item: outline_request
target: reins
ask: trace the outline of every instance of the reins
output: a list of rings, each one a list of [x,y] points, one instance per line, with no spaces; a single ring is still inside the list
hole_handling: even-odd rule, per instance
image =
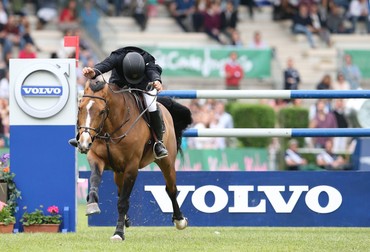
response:
[[[106,142],[110,141],[115,144],[119,143],[123,138],[125,138],[143,116],[148,110],[148,107],[155,101],[153,100],[151,104],[144,109],[137,117],[127,130],[126,132],[121,135],[116,137],[111,136],[115,133],[125,125],[130,119],[130,117],[125,121],[115,130],[110,134],[106,132],[103,136],[99,135],[97,137],[106,141]],[[136,91],[140,91],[144,93],[148,93],[149,92],[139,89],[130,89],[132,88],[126,89],[122,89],[118,91],[112,89],[111,85],[108,84],[109,89],[114,93],[117,94],[122,94],[127,92],[131,93],[133,90]],[[130,115],[130,107],[127,106],[127,110],[129,115]],[[122,95],[124,100],[125,99],[125,95]]]
[[[148,110],[148,107],[150,107],[154,101],[146,107],[138,116],[135,120],[126,131],[122,135],[115,137],[111,137],[116,133],[129,121],[131,120],[130,114],[130,108],[128,105],[126,109],[128,114],[128,116],[123,117],[127,119],[122,122],[112,133],[105,132],[104,134],[101,134],[106,119],[108,118],[109,110],[108,104],[105,98],[97,96],[89,95],[84,95],[81,97],[86,97],[103,100],[105,103],[105,111],[107,111],[106,116],[100,124],[98,129],[96,129],[84,126],[79,126],[78,129],[84,128],[86,133],[89,130],[94,130],[97,134],[91,139],[98,138],[104,140],[107,144],[110,142],[117,144],[129,134],[138,122]],[[105,84],[107,84],[111,92],[115,94],[121,94],[125,104],[127,104],[126,99],[124,93],[128,92],[131,93],[134,91],[144,93],[148,95],[157,96],[149,93],[149,91],[153,90],[153,82],[148,83],[147,90],[143,90],[135,88],[131,88],[115,90],[112,88],[111,84],[106,81],[102,73],[98,69],[94,68],[94,70],[99,72],[99,74],[102,78]]]

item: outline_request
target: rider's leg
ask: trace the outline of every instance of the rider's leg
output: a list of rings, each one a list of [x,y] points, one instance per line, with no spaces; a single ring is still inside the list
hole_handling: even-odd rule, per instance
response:
[[[154,145],[154,150],[156,158],[159,159],[163,158],[167,156],[168,156],[168,152],[166,148],[163,143],[163,125],[162,120],[163,122],[161,111],[157,108],[156,99],[157,90],[154,89],[147,94],[144,93],[144,97],[146,104],[147,105],[150,117],[150,123],[156,136],[157,140]]]
[[[76,147],[78,146],[78,143],[76,138],[73,138],[68,141],[68,142],[71,146]]]

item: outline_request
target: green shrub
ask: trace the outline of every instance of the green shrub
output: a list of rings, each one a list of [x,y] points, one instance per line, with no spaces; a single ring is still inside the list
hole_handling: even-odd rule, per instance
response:
[[[234,123],[234,128],[274,128],[276,119],[275,112],[270,106],[266,105],[255,104],[239,103],[233,103],[228,109],[233,117]],[[237,137],[243,147],[267,147],[271,141],[271,137]]]
[[[309,114],[307,113],[309,113],[308,109],[300,107],[286,107],[281,109],[278,113],[278,119],[279,127],[282,128],[308,128],[309,124],[309,117],[308,119]],[[300,147],[303,147],[304,143],[304,138],[297,138]],[[287,143],[289,140],[289,138],[284,138],[282,146],[287,147]]]

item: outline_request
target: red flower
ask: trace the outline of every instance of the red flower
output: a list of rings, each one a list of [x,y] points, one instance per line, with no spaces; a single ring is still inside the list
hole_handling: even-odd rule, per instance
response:
[[[59,212],[59,208],[57,206],[53,205],[53,206],[48,207],[47,211],[51,214],[58,214]]]
[[[5,167],[4,169],[3,167],[3,172],[5,173],[9,173],[10,172],[10,168],[9,167]]]

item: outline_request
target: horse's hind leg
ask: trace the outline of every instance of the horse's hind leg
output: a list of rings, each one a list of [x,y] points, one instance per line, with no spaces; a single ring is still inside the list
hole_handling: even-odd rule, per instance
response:
[[[121,241],[125,239],[125,227],[127,223],[127,214],[129,207],[129,198],[136,180],[138,172],[137,168],[132,168],[126,167],[124,173],[122,174],[115,173],[115,181],[118,187],[119,191],[119,197],[117,205],[119,215],[116,227],[114,234],[111,238],[112,241]]]
[[[175,225],[177,229],[181,230],[186,228],[188,224],[188,220],[183,215],[178,204],[177,199],[176,175],[176,173],[175,169],[170,167],[171,166],[166,166],[163,168],[161,167],[162,172],[164,176],[166,183],[166,191],[172,203],[173,211],[173,215],[172,220]]]
[[[99,198],[98,195],[98,188],[101,182],[101,177],[102,175],[97,165],[91,165],[90,186],[89,193],[87,197],[86,215],[98,214],[101,212],[98,203]]]

